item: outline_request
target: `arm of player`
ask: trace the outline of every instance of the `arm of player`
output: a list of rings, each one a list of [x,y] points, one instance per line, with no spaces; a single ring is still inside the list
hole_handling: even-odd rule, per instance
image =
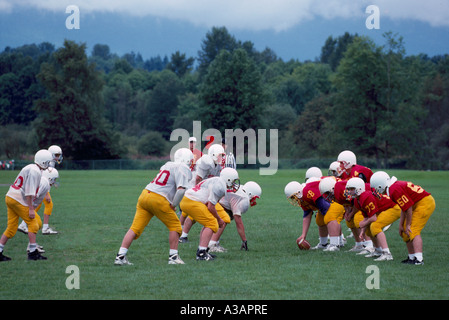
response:
[[[216,218],[220,228],[221,227],[224,225],[224,221],[221,219],[216,210],[215,205],[210,202],[207,202],[207,207],[208,209],[215,218]]]
[[[302,233],[300,237],[296,240],[298,241],[301,239],[306,239],[307,234],[310,226],[313,214],[313,211],[311,210],[307,210],[309,211],[304,211],[302,229]]]
[[[234,219],[236,223],[236,228],[238,233],[242,240],[242,245],[241,249],[246,249],[244,250],[248,251],[246,233],[245,235],[245,230],[243,222],[241,215],[234,215]]]
[[[399,233],[402,238],[403,233],[404,233],[408,236],[410,236],[411,229],[412,211],[412,207],[410,207],[405,211],[401,211],[401,215],[399,223]],[[405,225],[405,230],[404,227],[404,223]]]
[[[30,219],[34,219],[36,214],[34,209],[33,202],[33,196],[26,196],[26,200],[29,210],[29,215]]]
[[[374,213],[371,217],[365,218],[361,221],[359,225],[360,225],[361,228],[364,228],[373,222],[375,222],[377,219],[377,215],[375,214]]]
[[[173,202],[172,205],[173,209],[177,207],[181,201],[183,197],[186,190],[185,188],[181,187],[179,187],[176,192],[173,198]]]

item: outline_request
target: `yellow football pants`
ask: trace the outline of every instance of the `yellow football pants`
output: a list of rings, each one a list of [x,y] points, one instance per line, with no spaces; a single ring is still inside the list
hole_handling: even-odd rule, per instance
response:
[[[42,227],[42,221],[39,215],[36,212],[34,220],[29,217],[29,208],[26,206],[24,206],[17,201],[7,196],[6,195],[5,200],[7,207],[7,227],[3,234],[9,239],[13,237],[17,232],[19,217],[27,224],[28,228],[28,232],[37,233]]]
[[[413,204],[412,211],[411,232],[410,237],[403,233],[402,238],[406,242],[413,240],[416,236],[421,234],[421,232],[425,226],[430,217],[433,213],[435,209],[435,199],[430,195]],[[406,222],[404,220],[404,231],[406,226],[405,227]]]
[[[170,204],[166,198],[153,192],[150,192],[144,188],[139,198],[136,206],[136,210],[133,222],[130,228],[136,235],[136,239],[140,237],[146,227],[149,223],[151,219],[155,216],[162,221],[169,231],[176,231],[180,236],[182,232],[182,228],[179,219],[175,212],[171,207]]]
[[[201,202],[192,200],[186,197],[181,200],[180,206],[184,216],[188,216],[191,220],[196,221],[205,227],[211,229],[215,233],[218,231],[219,227],[218,223],[216,219],[208,209],[206,205]],[[225,223],[229,224],[231,221],[229,216],[221,205],[218,202],[215,206],[217,212],[220,217]]]

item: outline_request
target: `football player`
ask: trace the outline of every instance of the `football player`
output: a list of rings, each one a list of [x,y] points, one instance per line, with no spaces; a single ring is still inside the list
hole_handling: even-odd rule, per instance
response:
[[[371,169],[367,167],[357,164],[356,156],[352,151],[346,150],[341,152],[338,156],[337,160],[340,164],[340,167],[338,169],[338,174],[341,179],[346,180],[351,179],[349,178],[358,177],[365,181],[363,182],[369,183],[371,177],[373,173]]]
[[[208,147],[208,154],[203,156],[197,161],[196,170],[194,173],[192,180],[192,186],[195,186],[203,180],[208,178],[213,177],[219,176],[222,169],[222,160],[225,155],[224,148],[217,144],[215,144]],[[182,212],[180,216],[181,225],[183,230],[179,241],[183,243],[188,241],[188,234],[194,222],[191,217],[187,217],[186,213]]]
[[[199,244],[196,256],[196,260],[212,260],[215,258],[209,252],[208,246],[213,234],[218,232],[219,228],[224,228],[225,223],[230,223],[230,217],[219,203],[220,199],[224,197],[227,192],[236,192],[239,188],[240,184],[237,171],[231,168],[224,168],[221,172],[219,177],[213,177],[203,180],[194,187],[187,190],[180,204],[182,211],[191,217],[203,226],[200,236]]]
[[[230,216],[231,220],[235,220],[237,231],[242,241],[241,249],[248,251],[247,239],[246,236],[245,229],[242,218],[242,214],[246,213],[249,209],[257,204],[257,199],[261,198],[262,191],[260,185],[253,181],[248,181],[235,192],[227,192],[225,196],[219,201],[221,205]],[[225,229],[219,229],[219,231],[213,235],[209,244],[210,252],[224,252],[227,250],[219,244],[219,240],[224,230]]]
[[[353,211],[353,203],[346,198],[345,191],[347,180],[337,180],[332,177],[326,177],[320,181],[319,188],[321,193],[325,199],[332,203],[333,202],[337,203],[343,207],[343,211],[342,213],[347,225],[353,233],[355,241],[355,246],[348,251],[353,252],[360,252],[364,250],[363,254],[368,254],[374,250],[372,242],[369,238],[365,239],[360,237],[360,230],[359,223],[363,220],[363,216],[360,210]],[[332,222],[327,222],[329,233],[332,235],[331,231],[334,226],[331,226]],[[329,211],[325,218],[325,222],[328,218]],[[339,221],[341,218],[341,212],[338,216]]]
[[[45,207],[44,212],[43,218],[42,235],[54,235],[59,232],[49,227],[49,219],[52,214],[53,210],[53,202],[49,191],[44,196],[43,202]],[[55,164],[61,164],[63,159],[63,155],[62,150],[59,146],[55,145],[51,145],[48,149],[51,153],[53,157],[54,161],[48,170],[55,167]],[[17,230],[25,234],[28,232],[26,222],[22,221]],[[59,173],[58,176],[59,178]]]
[[[421,232],[435,209],[435,201],[431,194],[419,186],[407,181],[398,181],[396,177],[390,177],[386,172],[380,171],[373,174],[371,178],[371,187],[381,194],[386,194],[396,203],[401,207],[401,215],[399,225],[399,233],[406,244],[408,252],[408,258],[401,262],[407,264],[423,265],[423,244]]]
[[[178,253],[178,249],[179,237],[182,231],[181,224],[175,211],[175,207],[177,207],[182,199],[192,177],[190,167],[193,160],[193,154],[188,148],[181,148],[175,152],[173,162],[169,161],[161,167],[159,172],[156,176],[145,188],[139,197],[133,222],[130,228],[124,237],[120,248],[115,259],[114,265],[131,265],[126,256],[129,248],[133,241],[139,238],[150,221],[155,216],[162,221],[169,231],[169,264],[184,264]]]
[[[384,228],[400,218],[401,210],[397,204],[393,202],[390,198],[386,196],[376,197],[371,190],[368,183],[367,185],[361,178],[356,177],[348,180],[346,186],[346,197],[354,202],[355,207],[362,212],[364,218],[359,224],[362,229],[372,240],[374,244],[375,250],[364,257],[377,257],[374,261],[383,261],[394,260],[388,246],[386,237],[383,231]]]
[[[302,207],[303,213],[302,234],[298,237],[297,242],[301,241],[302,239],[306,239],[314,211],[316,211],[316,217],[315,221],[318,226],[320,242],[314,247],[311,249],[323,249],[327,247],[328,237],[328,232],[326,224],[324,222],[324,217],[329,209],[330,205],[321,195],[319,191],[319,186],[320,178],[309,178],[307,182],[308,183],[300,184],[294,181],[287,184],[284,190],[286,196],[290,203],[296,206]]]
[[[29,249],[28,260],[46,260],[47,258],[41,255],[37,250],[36,235],[42,224],[40,217],[36,213],[33,204],[33,200],[38,191],[42,175],[42,171],[48,168],[54,160],[50,152],[46,149],[42,149],[35,154],[34,163],[26,166],[20,171],[16,179],[9,189],[6,195],[5,200],[7,208],[7,217],[8,215],[7,227],[0,239],[0,261],[7,261],[12,259],[3,255],[4,247],[8,240],[15,236],[17,231],[19,218],[22,218],[26,223],[28,227]]]

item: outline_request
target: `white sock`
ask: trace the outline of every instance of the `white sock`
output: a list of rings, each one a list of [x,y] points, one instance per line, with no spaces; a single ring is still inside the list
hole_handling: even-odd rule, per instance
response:
[[[363,243],[366,248],[371,248],[373,247],[373,243],[372,240],[368,240],[370,241],[366,241]]]
[[[119,255],[126,255],[128,250],[127,248],[121,247],[120,248],[118,254]]]
[[[330,244],[333,245],[337,246],[339,245],[339,241],[340,237],[331,236],[330,239]]]
[[[324,237],[319,237],[320,241],[320,244],[324,245],[327,244],[328,240],[328,236]]]
[[[178,250],[174,249],[170,249],[169,251],[169,255],[173,255],[178,253]]]
[[[390,251],[388,247],[387,248],[383,248],[382,251],[385,253],[390,253]]]
[[[3,244],[0,244],[0,253],[3,252],[4,246]]]
[[[208,247],[203,247],[199,246],[198,248],[201,252],[201,250],[206,250],[207,248]]]
[[[418,261],[423,261],[423,253],[421,252],[417,252],[419,253],[415,253],[414,255]]]
[[[188,233],[182,232],[181,238],[182,237],[188,237]]]
[[[48,224],[43,224],[43,229],[47,229],[49,227]]]
[[[210,241],[208,246],[210,247],[218,243],[219,242],[215,241],[212,240]]]
[[[29,243],[29,249],[30,253],[34,252],[36,250],[37,244],[35,243]]]

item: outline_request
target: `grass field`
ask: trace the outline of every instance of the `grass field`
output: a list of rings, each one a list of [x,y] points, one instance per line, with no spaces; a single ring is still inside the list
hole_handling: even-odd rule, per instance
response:
[[[407,266],[399,262],[407,256],[406,247],[398,235],[396,222],[387,233],[387,239],[395,260],[387,262],[379,262],[347,252],[355,241],[349,237],[347,246],[339,252],[299,251],[295,242],[300,233],[303,213],[286,201],[283,191],[286,184],[292,180],[303,181],[305,170],[279,170],[275,176],[260,176],[256,170],[240,170],[241,181],[255,180],[262,186],[263,194],[257,205],[243,216],[248,240],[249,252],[240,251],[240,240],[233,221],[227,228],[220,242],[229,252],[218,254],[217,260],[209,262],[195,261],[200,226],[195,224],[189,235],[190,243],[180,244],[179,251],[186,265],[168,265],[168,234],[163,224],[155,218],[150,223],[141,238],[133,243],[128,254],[133,266],[114,267],[113,262],[122,240],[132,221],[138,196],[147,183],[154,177],[156,171],[60,171],[60,187],[51,191],[55,208],[49,224],[61,233],[52,237],[39,234],[37,240],[46,250],[47,261],[27,261],[26,253],[27,237],[19,232],[6,245],[5,252],[13,261],[0,264],[0,300],[30,299],[59,300],[129,300],[301,300],[318,299],[359,300],[363,299],[444,300],[449,298],[449,254],[447,242],[449,219],[449,172],[390,171],[401,180],[410,180],[431,192],[436,200],[436,210],[423,232],[425,266]],[[370,274],[366,272],[370,264],[379,267],[380,289],[368,289],[365,284]],[[4,196],[19,171],[0,171],[0,191]],[[71,273],[65,270],[72,265],[79,267],[80,288],[69,290],[65,284]],[[3,200],[0,204],[0,233],[6,228],[6,206]],[[314,246],[318,240],[317,228],[313,221],[308,238]],[[344,224],[345,235],[349,234]]]

